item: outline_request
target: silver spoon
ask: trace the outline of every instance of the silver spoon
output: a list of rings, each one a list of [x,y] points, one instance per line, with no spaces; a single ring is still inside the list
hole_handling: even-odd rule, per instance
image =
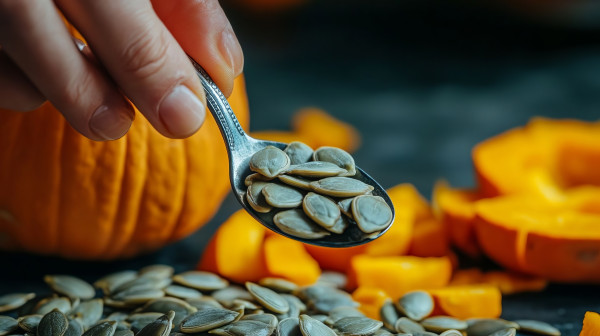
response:
[[[230,178],[233,193],[244,209],[263,225],[273,231],[298,241],[319,246],[334,247],[349,247],[363,244],[372,241],[386,232],[391,226],[382,231],[371,234],[365,234],[355,225],[351,225],[341,234],[332,234],[319,239],[304,239],[287,234],[280,230],[273,222],[273,216],[278,211],[274,210],[268,213],[258,213],[249,205],[245,197],[246,189],[244,182],[245,177],[252,173],[249,167],[249,160],[253,154],[267,146],[271,145],[284,150],[288,145],[284,143],[254,139],[245,133],[234,114],[224,95],[200,65],[190,58],[193,64],[205,90],[208,107],[219,127],[225,142],[229,158]],[[357,174],[352,177],[375,187],[372,194],[383,198],[392,210],[392,224],[395,214],[393,205],[385,190],[372,178],[361,169],[356,166]]]

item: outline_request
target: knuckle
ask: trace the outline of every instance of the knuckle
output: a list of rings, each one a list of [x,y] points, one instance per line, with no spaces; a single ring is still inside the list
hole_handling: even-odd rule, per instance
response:
[[[169,43],[165,33],[153,34],[149,32],[144,32],[133,37],[123,51],[121,57],[123,61],[124,71],[128,75],[140,78],[148,78],[159,72],[168,60]]]

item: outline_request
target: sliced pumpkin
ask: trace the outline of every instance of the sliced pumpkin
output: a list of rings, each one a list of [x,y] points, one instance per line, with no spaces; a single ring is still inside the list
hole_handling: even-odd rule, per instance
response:
[[[462,269],[456,270],[453,274],[449,284],[450,286],[471,285],[475,284],[479,284],[483,282],[483,272],[478,268],[471,268],[467,269]]]
[[[449,251],[449,242],[446,228],[441,221],[434,218],[428,219],[415,223],[413,230],[412,238],[410,244],[409,254],[414,256],[425,257],[439,257],[447,255]]]
[[[315,283],[319,277],[321,272],[318,264],[306,251],[302,243],[279,235],[271,235],[265,238],[264,245],[264,253],[266,269],[269,276],[284,278],[302,286]]]
[[[199,264],[199,269],[214,272],[236,282],[243,283],[246,281],[257,281],[267,275],[267,271],[263,251],[263,241],[267,230],[244,210],[239,210],[230,216],[219,228],[211,240],[205,251]]]
[[[462,189],[453,189],[445,181],[441,181],[435,184],[433,195],[433,206],[437,211],[439,217],[446,227],[451,243],[461,251],[472,257],[478,257],[481,253],[477,243],[473,226],[475,215],[475,202],[481,198],[480,193],[474,190]]]
[[[359,310],[364,313],[367,317],[378,320],[380,319],[380,309],[386,300],[390,299],[389,295],[381,289],[372,287],[361,286],[352,293],[352,299],[360,304]]]
[[[579,335],[580,336],[600,336],[600,313],[588,311],[585,314],[583,322],[583,327]]]
[[[429,293],[433,296],[435,306],[432,315],[443,315],[452,316],[460,319],[475,318],[495,318],[499,317],[502,311],[501,300],[501,294],[499,290],[496,286],[488,285],[465,285],[461,286],[449,286],[444,288],[429,290]]]
[[[539,197],[519,196],[498,197],[477,202],[477,218],[475,228],[479,243],[488,256],[504,266],[514,270],[560,282],[600,282],[600,231],[597,226],[600,221],[599,205],[600,189],[591,187],[569,192],[562,201],[550,201]]]
[[[452,271],[452,264],[448,257],[430,258],[423,258],[411,256],[398,256],[376,257],[365,255],[359,255],[352,258],[348,281],[350,287],[373,287],[381,289],[394,299],[411,290],[439,288],[447,285],[450,279]]]

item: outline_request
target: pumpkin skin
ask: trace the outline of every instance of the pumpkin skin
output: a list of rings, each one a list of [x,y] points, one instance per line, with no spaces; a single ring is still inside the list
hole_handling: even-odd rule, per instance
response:
[[[219,130],[210,113],[201,129],[187,139],[169,139],[158,133],[138,111],[129,132],[119,140],[100,142],[89,140],[75,131],[51,104],[46,103],[34,111],[23,113],[0,109],[0,216],[0,248],[80,259],[112,259],[132,256],[157,249],[192,233],[212,217],[230,188],[229,184],[227,155]],[[248,128],[248,106],[243,76],[236,78],[234,90],[229,101],[244,128]]]

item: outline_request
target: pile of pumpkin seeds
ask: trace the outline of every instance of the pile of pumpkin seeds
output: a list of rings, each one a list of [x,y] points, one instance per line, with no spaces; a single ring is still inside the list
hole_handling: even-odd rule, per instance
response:
[[[289,281],[277,278],[264,278],[257,283],[247,282],[244,287],[233,284],[213,273],[194,271],[173,275],[173,268],[166,265],[151,265],[139,271],[123,271],[105,276],[91,285],[77,277],[62,275],[49,275],[44,279],[54,293],[48,296],[38,296],[33,293],[17,293],[0,296],[0,313],[9,314],[0,317],[0,335],[55,336],[187,336],[191,335],[262,336],[396,335],[413,336],[515,336],[516,331],[537,335],[560,336],[560,332],[549,324],[533,320],[510,321],[499,319],[479,319],[461,320],[446,316],[429,317],[433,308],[433,301],[427,292],[420,291],[410,292],[394,302],[388,301],[381,307],[379,320],[368,318],[359,309],[359,304],[353,300],[350,294],[340,288],[346,282],[342,274],[325,273],[315,285],[300,287]]]
[[[271,145],[255,153],[250,159],[250,169],[256,173],[246,176],[245,183],[247,187],[246,198],[251,207],[260,214],[278,210],[274,215],[273,221],[280,230],[293,236],[308,239],[317,239],[333,234],[342,234],[349,225],[357,225],[360,230],[366,234],[376,234],[388,227],[393,219],[392,211],[382,197],[370,195],[374,187],[352,177],[356,175],[356,167],[353,157],[342,149],[326,146],[314,150],[302,142],[292,142],[283,151]]]

